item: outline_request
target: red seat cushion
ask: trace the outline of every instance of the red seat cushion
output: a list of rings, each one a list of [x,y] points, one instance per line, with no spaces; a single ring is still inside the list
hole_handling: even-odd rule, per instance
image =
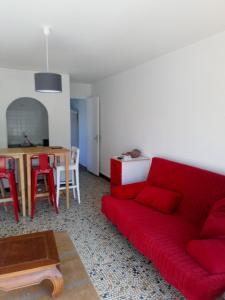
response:
[[[201,233],[201,237],[212,238],[220,237],[224,237],[225,239],[225,198],[220,200],[219,200],[215,203],[211,209],[207,218],[203,226]]]
[[[135,200],[140,203],[144,205],[149,206],[161,212],[166,214],[170,214],[174,212],[179,203],[181,198],[179,194],[175,192],[167,190],[168,189],[159,188],[154,186],[146,185],[143,189],[137,196]]]
[[[221,273],[225,273],[225,240],[221,239],[208,239],[204,240],[191,240],[187,245],[187,250],[190,255],[205,269],[209,272],[213,274]]]
[[[189,222],[185,220],[176,214],[163,214],[153,208],[141,205],[136,201],[132,200],[123,200],[117,199],[111,196],[104,196],[102,199],[102,210],[111,221],[112,223],[117,225],[121,233],[128,238],[135,232],[140,229],[141,232],[145,227],[147,231],[155,234],[162,233],[164,236],[169,237],[173,235],[176,239],[181,241],[184,245],[191,239],[198,238],[200,229],[198,225]]]

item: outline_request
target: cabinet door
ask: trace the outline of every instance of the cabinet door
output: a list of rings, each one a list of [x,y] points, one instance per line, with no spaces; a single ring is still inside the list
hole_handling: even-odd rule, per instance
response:
[[[122,185],[134,183],[144,181],[146,180],[149,172],[150,164],[150,160],[138,160],[136,161],[132,160],[134,161],[123,162],[122,173]]]
[[[119,161],[114,159],[111,159],[111,169],[110,167],[111,173],[111,184],[117,185],[121,185],[122,183],[122,162]]]

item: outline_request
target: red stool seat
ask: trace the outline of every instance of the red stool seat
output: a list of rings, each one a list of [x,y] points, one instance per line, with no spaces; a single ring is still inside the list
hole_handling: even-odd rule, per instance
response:
[[[19,206],[17,190],[15,176],[15,161],[13,157],[5,156],[0,156],[0,179],[7,179],[9,184],[10,193],[12,198],[12,203],[13,205],[15,218],[18,223],[19,220],[19,213],[18,215],[19,210]]]
[[[58,213],[58,209],[56,203],[56,196],[54,178],[55,157],[54,155],[42,154],[38,154],[40,155],[35,155],[31,157],[31,160],[37,159],[38,161],[38,165],[36,166],[32,166],[31,173],[31,218],[35,217],[34,216],[36,204],[36,194],[38,178],[39,175],[45,175],[47,180],[49,194],[51,202],[54,206],[56,213]],[[50,162],[51,158],[53,158],[53,163],[54,164],[50,165],[49,160]]]

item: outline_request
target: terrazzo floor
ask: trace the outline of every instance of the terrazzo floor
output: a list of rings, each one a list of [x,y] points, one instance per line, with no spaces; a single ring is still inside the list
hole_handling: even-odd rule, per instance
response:
[[[80,171],[81,201],[79,206],[75,200],[71,199],[71,206],[69,210],[65,209],[63,198],[60,203],[60,212],[58,216],[49,205],[47,201],[40,201],[37,205],[37,211],[33,222],[28,218],[21,218],[18,226],[14,220],[11,207],[6,213],[3,207],[0,208],[0,236],[2,237],[44,230],[67,231],[75,245],[82,261],[101,299],[114,300],[136,300],[140,299],[163,300],[167,300],[184,299],[179,292],[165,282],[152,264],[135,249],[100,212],[100,200],[102,195],[109,192],[109,184],[106,180],[92,175],[85,171]]]

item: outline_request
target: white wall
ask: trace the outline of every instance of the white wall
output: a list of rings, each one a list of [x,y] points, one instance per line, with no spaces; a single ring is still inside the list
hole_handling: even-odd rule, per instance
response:
[[[225,33],[222,33],[139,66],[97,83],[93,87],[93,95],[100,95],[101,152],[100,169],[105,175],[109,175],[109,162],[110,156],[119,154],[124,151],[136,147],[141,149],[145,154],[162,156],[197,165],[225,173]]]
[[[34,71],[26,71],[7,69],[0,69],[0,147],[7,147],[7,136],[6,115],[6,111],[9,104],[18,98],[25,97],[33,98],[39,100],[47,109],[49,117],[49,133],[50,145],[59,145],[69,147],[70,145],[70,89],[69,76],[64,74],[62,77],[62,82],[63,92],[61,93],[47,94],[35,92],[34,87]]]
[[[70,90],[71,98],[77,98],[81,99],[89,97],[92,95],[92,85],[88,84],[79,83],[71,82],[70,85]]]

